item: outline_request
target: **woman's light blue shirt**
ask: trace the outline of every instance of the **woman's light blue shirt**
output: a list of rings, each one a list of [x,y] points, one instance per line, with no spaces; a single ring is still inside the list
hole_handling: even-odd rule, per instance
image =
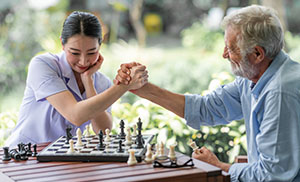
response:
[[[86,93],[81,94],[78,87],[75,77],[71,68],[66,59],[65,51],[58,54],[54,54],[48,53],[36,56],[31,61],[29,65],[26,86],[17,124],[12,134],[6,143],[7,146],[16,146],[19,142],[28,143],[35,143],[52,142],[61,136],[66,134],[65,130],[69,124],[72,126],[72,135],[76,135],[77,127],[64,118],[46,99],[49,96],[63,91],[68,90],[72,93],[77,101],[80,101],[86,99]],[[101,93],[111,86],[111,82],[109,78],[97,71],[93,76],[94,84],[97,94]],[[79,127],[83,133],[85,126],[91,122],[87,121]],[[107,109],[110,113],[110,108]]]
[[[210,94],[205,96],[193,95],[185,95],[185,118],[188,125],[196,129],[200,129],[200,125],[212,125],[227,124],[233,120],[244,119],[246,128],[247,140],[248,163],[233,164],[229,171],[232,181],[300,181],[300,77],[300,64],[291,60],[284,52],[280,52],[256,84],[252,90],[250,89],[251,81],[239,77],[232,83],[220,87]]]

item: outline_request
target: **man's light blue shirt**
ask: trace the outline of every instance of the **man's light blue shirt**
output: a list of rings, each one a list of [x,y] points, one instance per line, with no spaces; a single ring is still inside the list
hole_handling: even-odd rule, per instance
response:
[[[237,77],[235,81],[229,84],[221,86],[213,92],[205,96],[195,95],[185,95],[185,118],[188,125],[199,130],[201,125],[216,125],[227,124],[233,120],[244,119],[246,128],[247,140],[248,163],[237,163],[232,165],[229,170],[232,181],[300,181],[300,77],[300,64],[291,60],[284,52],[280,52],[256,84],[252,90],[250,89],[251,81],[241,77]]]
[[[91,122],[89,121],[86,122],[79,127],[74,125],[63,117],[46,99],[47,97],[63,91],[68,90],[72,93],[76,100],[79,101],[86,99],[86,93],[81,94],[78,87],[74,74],[68,62],[64,51],[58,54],[52,54],[48,53],[36,56],[30,61],[28,72],[25,91],[19,115],[18,123],[13,132],[7,141],[5,146],[15,146],[21,142],[26,143],[30,142],[35,143],[51,142],[63,135],[66,135],[66,129],[68,125],[72,126],[72,135],[76,135],[77,128],[80,128],[82,132],[85,130],[85,126]],[[111,85],[111,81],[104,75],[97,71],[93,76],[95,89],[98,94],[108,89]],[[110,108],[107,109],[110,113]]]

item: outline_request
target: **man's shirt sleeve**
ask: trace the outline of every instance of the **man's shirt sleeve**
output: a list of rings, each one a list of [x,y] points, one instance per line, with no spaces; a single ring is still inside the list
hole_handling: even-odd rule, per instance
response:
[[[205,96],[195,95],[185,95],[185,104],[184,117],[186,120],[188,125],[195,129],[200,129],[200,125],[213,125],[228,124],[230,121],[243,118],[242,113],[239,91],[238,82],[236,79],[236,81],[226,85],[220,87],[211,93]]]

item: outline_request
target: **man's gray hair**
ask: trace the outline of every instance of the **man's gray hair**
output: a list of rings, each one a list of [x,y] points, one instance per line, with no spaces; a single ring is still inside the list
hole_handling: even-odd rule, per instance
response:
[[[241,52],[248,53],[252,52],[252,51],[255,46],[259,46],[263,47],[266,53],[266,57],[273,59],[280,51],[283,47],[284,41],[284,35],[282,26],[279,19],[276,14],[275,10],[267,7],[256,5],[253,5],[240,9],[228,15],[222,20],[222,26],[225,30],[229,26],[236,30],[240,33],[237,38],[237,45],[241,50]]]

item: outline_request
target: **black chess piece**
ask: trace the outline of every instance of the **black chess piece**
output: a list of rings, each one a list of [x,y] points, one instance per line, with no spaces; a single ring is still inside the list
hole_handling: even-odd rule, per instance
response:
[[[137,123],[137,127],[138,133],[136,137],[136,140],[137,148],[143,148],[143,146],[145,142],[142,135],[141,130],[142,132],[142,123],[140,118],[139,118]]]
[[[27,145],[26,152],[27,156],[32,156],[31,143],[28,143]]]
[[[12,156],[10,157],[16,160],[20,160],[21,159],[21,155],[19,153],[16,149],[13,149],[9,151],[9,155]]]
[[[37,145],[35,144],[34,143],[33,148],[34,150],[32,154],[33,157],[36,157],[37,153]]]
[[[119,136],[121,139],[125,139],[126,133],[125,135],[124,128],[125,128],[125,124],[123,120],[121,120],[120,123],[120,132]]]
[[[138,134],[139,135],[143,135],[141,133],[142,127],[142,123],[140,118],[138,118],[137,126]]]
[[[66,129],[66,142],[64,143],[69,144],[69,140],[71,140],[73,136],[72,136],[71,132],[72,128],[73,127],[69,125]]]
[[[100,130],[98,135],[99,137],[99,144],[97,144],[97,149],[100,150],[104,150],[105,148],[104,144],[103,143],[103,134],[102,130]]]
[[[4,155],[2,158],[2,161],[7,161],[11,160],[11,156],[9,154],[9,147],[3,147]]]
[[[122,149],[122,140],[119,140],[119,145],[118,152],[120,153],[125,151]]]

